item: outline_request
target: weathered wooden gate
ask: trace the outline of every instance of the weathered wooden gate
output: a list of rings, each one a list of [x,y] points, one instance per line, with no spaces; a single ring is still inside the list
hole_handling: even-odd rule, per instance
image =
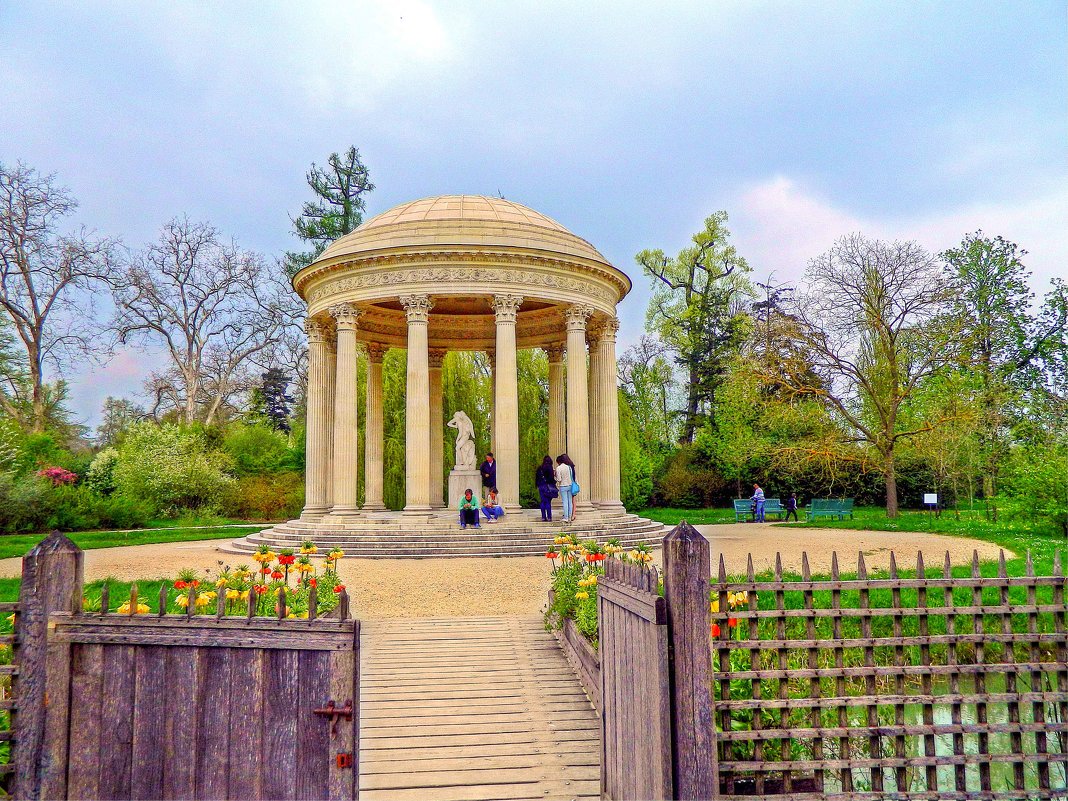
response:
[[[31,574],[58,577],[43,593],[40,584],[26,593],[19,614],[17,659],[21,678],[18,698],[17,797],[57,799],[352,799],[358,798],[359,622],[349,619],[347,595],[342,594],[336,617],[316,619],[314,590],[307,619],[256,618],[252,602],[242,616],[225,616],[224,604],[218,604],[215,615],[175,614],[158,613],[146,614],[89,613],[80,611],[82,594],[81,552],[67,539],[55,534],[35,549],[24,563]]]
[[[598,583],[599,640],[601,672],[602,762],[602,797],[623,801],[627,799],[667,799],[672,797],[672,756],[667,617],[664,599],[658,595],[658,571],[608,559],[605,563],[605,574]]]

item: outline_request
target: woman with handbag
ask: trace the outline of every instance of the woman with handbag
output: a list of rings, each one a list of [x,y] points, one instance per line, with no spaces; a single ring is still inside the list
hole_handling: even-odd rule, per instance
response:
[[[535,474],[535,482],[539,497],[542,521],[551,522],[552,518],[551,501],[559,495],[556,487],[555,476],[552,457],[546,455],[541,463],[537,468]]]
[[[555,475],[557,486],[563,507],[563,522],[570,523],[574,521],[573,497],[577,492],[577,473],[573,461],[564,453],[557,457]]]

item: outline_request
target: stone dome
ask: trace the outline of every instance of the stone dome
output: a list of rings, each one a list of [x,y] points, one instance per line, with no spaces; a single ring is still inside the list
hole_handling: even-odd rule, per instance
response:
[[[336,258],[390,250],[450,246],[474,246],[484,249],[505,248],[567,255],[608,265],[607,261],[590,243],[574,234],[552,219],[524,205],[501,198],[475,195],[445,195],[420,199],[399,205],[366,221],[356,229],[329,245],[317,262],[329,261]]]

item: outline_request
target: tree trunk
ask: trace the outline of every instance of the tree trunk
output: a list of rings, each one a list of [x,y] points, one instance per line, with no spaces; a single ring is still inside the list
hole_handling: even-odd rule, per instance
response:
[[[32,429],[34,433],[42,433],[46,427],[46,407],[45,402],[42,370],[38,362],[35,354],[31,354],[30,363],[30,373],[32,388]]]
[[[893,454],[892,452],[884,456],[885,462],[884,472],[886,488],[886,509],[887,517],[893,519],[899,516],[897,483],[896,480],[896,471]]]
[[[690,444],[694,442],[697,424],[697,417],[699,402],[697,368],[692,366],[689,372],[689,379],[687,387],[687,402],[686,417],[681,439],[682,444]]]

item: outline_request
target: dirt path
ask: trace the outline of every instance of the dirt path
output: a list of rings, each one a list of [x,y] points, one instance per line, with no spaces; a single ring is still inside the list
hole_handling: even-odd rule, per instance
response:
[[[536,615],[542,610],[549,582],[550,564],[544,557],[509,558],[411,559],[343,559],[339,569],[352,597],[355,615],[364,618],[497,616]],[[744,573],[747,554],[752,553],[757,571],[772,567],[776,552],[781,552],[785,570],[800,571],[802,551],[807,551],[813,572],[829,571],[832,550],[837,550],[842,571],[855,570],[857,553],[863,550],[869,569],[888,567],[890,549],[895,551],[901,568],[914,567],[917,550],[922,550],[927,565],[941,565],[947,549],[954,564],[968,564],[975,548],[983,561],[997,559],[998,546],[981,541],[933,534],[816,529],[787,529],[768,524],[730,524],[699,527],[711,541],[714,563],[723,552],[730,573]],[[174,577],[182,567],[213,572],[223,565],[252,564],[251,560],[217,550],[224,539],[98,549],[85,551],[85,574],[88,581],[109,577],[120,579]],[[21,568],[20,559],[0,559],[0,576],[19,576]]]

